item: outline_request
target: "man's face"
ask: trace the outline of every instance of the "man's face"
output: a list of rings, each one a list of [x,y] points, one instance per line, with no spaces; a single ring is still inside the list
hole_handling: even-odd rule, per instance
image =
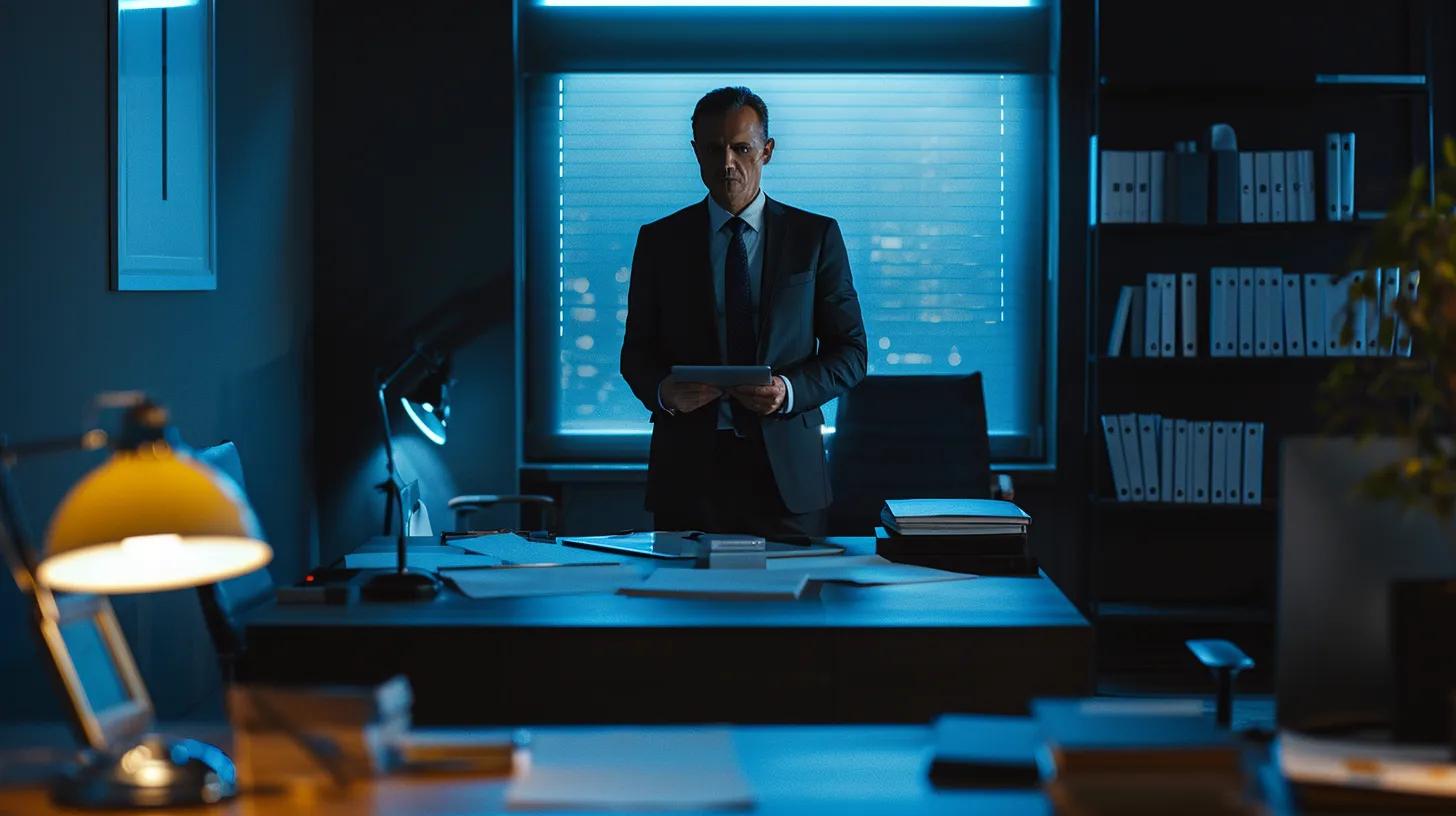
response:
[[[734,214],[741,212],[759,193],[763,165],[770,161],[774,145],[773,139],[765,140],[762,122],[753,107],[744,106],[720,115],[703,117],[697,124],[692,144],[700,169],[700,175],[711,196],[718,204]]]

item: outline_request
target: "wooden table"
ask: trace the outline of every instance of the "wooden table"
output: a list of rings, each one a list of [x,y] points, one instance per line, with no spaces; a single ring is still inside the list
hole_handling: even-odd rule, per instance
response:
[[[938,790],[930,785],[926,773],[931,747],[931,729],[923,726],[733,726],[732,733],[739,760],[758,802],[754,814],[1016,814],[1049,814],[1049,807],[1039,790],[1001,791]],[[426,814],[502,813],[507,778],[435,777],[387,777],[355,786],[347,796],[245,795],[232,802],[212,807],[165,811],[169,814],[206,814],[210,816],[356,816],[422,816]],[[34,782],[0,789],[0,816],[38,816],[79,813],[51,805],[44,785]],[[35,738],[22,736],[18,744],[11,728],[7,745],[35,746]],[[0,767],[16,768],[0,752]],[[655,726],[666,731],[679,726]],[[64,730],[51,729],[63,739]],[[33,762],[37,749],[28,749]]]
[[[250,680],[283,682],[376,682],[398,673],[408,674],[416,692],[416,723],[925,722],[946,711],[1022,713],[1032,696],[1091,694],[1093,687],[1093,634],[1088,622],[1045,575],[877,587],[824,585],[816,597],[790,602],[696,601],[593,595],[474,600],[449,591],[431,603],[267,606],[245,617],[247,649],[240,674]],[[851,552],[873,552],[873,539],[835,539]]]

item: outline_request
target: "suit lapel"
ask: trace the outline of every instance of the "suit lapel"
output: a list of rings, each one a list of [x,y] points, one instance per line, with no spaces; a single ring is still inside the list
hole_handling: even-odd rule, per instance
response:
[[[765,196],[763,219],[764,229],[762,253],[763,264],[760,285],[760,299],[758,311],[757,358],[761,363],[765,358],[765,351],[768,347],[768,333],[771,328],[769,318],[772,308],[772,300],[783,271],[781,260],[785,245],[784,237],[785,217],[783,206],[776,201]]]
[[[709,337],[709,348],[715,350],[711,362],[721,362],[724,358],[724,352],[720,345],[714,317],[717,307],[710,247],[710,219],[706,199],[690,211],[688,236],[682,258],[699,258],[699,263],[695,273],[690,275],[689,285],[692,301],[698,304],[691,313],[709,316],[706,324]]]

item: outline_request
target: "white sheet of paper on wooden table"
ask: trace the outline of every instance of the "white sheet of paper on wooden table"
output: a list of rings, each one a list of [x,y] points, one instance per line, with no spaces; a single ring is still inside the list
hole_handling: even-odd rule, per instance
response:
[[[658,569],[640,584],[623,588],[620,593],[625,595],[690,599],[735,600],[795,600],[799,598],[809,580],[803,572],[786,570],[748,569],[698,569],[665,567]]]
[[[428,569],[489,565],[503,563],[498,559],[470,552],[452,546],[426,545],[422,546],[410,546],[406,548],[406,566]],[[344,559],[344,567],[348,569],[387,569],[397,567],[397,554],[395,549],[382,550],[370,549],[348,553]]]
[[[639,569],[628,565],[607,564],[536,567],[519,567],[443,570],[442,574],[455,583],[463,594],[475,599],[599,593],[614,593],[623,588],[640,583],[642,579]]]
[[[729,730],[719,728],[657,730],[611,729],[581,733],[532,732],[528,770],[512,782],[506,793],[507,808],[514,810],[565,809],[586,810],[746,810],[754,807],[754,796],[739,763]]]
[[[610,554],[580,549],[553,543],[534,542],[514,533],[497,533],[477,536],[452,537],[449,543],[470,551],[497,558],[509,564],[611,564],[622,563],[625,559]]]

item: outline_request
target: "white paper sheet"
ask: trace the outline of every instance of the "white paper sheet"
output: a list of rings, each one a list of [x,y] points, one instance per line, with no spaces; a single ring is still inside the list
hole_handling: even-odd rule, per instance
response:
[[[408,566],[430,569],[438,569],[448,567],[477,566],[503,563],[499,560],[450,546],[427,545],[423,546],[410,546],[406,548],[406,562]],[[347,554],[344,559],[344,567],[350,569],[383,569],[397,567],[397,552],[392,548],[387,550],[377,549],[360,550]]]
[[[513,533],[498,533],[478,536],[450,538],[451,544],[473,552],[498,558],[509,564],[607,564],[622,563],[625,559],[606,553],[594,552],[552,543],[534,542]]]
[[[457,585],[462,593],[471,598],[493,598],[600,593],[613,593],[622,588],[641,583],[642,579],[639,569],[631,566],[608,564],[537,567],[519,567],[443,570],[442,573]]]
[[[745,810],[753,808],[755,799],[741,768],[727,729],[683,729],[608,729],[583,733],[533,732],[528,770],[511,784],[506,793],[507,808],[514,810],[556,809],[603,810]]]

